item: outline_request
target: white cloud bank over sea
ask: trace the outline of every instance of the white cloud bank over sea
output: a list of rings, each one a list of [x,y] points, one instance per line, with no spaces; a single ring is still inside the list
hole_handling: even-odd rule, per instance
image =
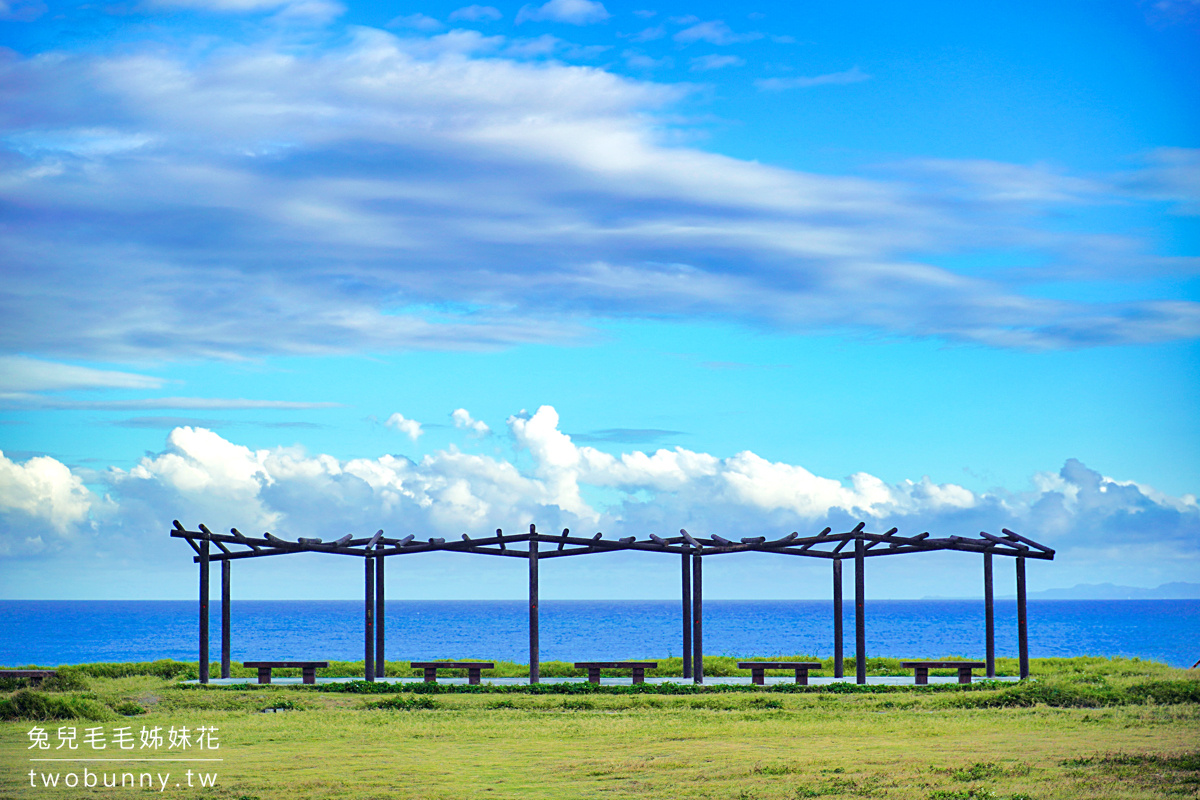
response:
[[[897,526],[903,533],[969,534],[1009,527],[1059,550],[1049,587],[1103,579],[1148,585],[1195,576],[1200,558],[1200,507],[1195,496],[1171,497],[1139,483],[1103,476],[1071,458],[1059,471],[1036,474],[1029,489],[980,492],[923,478],[892,483],[862,472],[841,480],[815,475],[800,465],[768,461],[747,450],[725,458],[681,448],[611,454],[576,442],[560,430],[557,410],[545,405],[532,414],[522,412],[507,419],[513,458],[467,452],[454,445],[414,460],[391,455],[343,460],[293,447],[253,450],[200,427],[177,427],[168,435],[165,449],[128,469],[74,470],[44,455],[19,464],[0,455],[0,551],[11,567],[54,559],[60,565],[118,551],[135,554],[127,568],[187,570],[188,553],[168,546],[167,530],[176,517],[191,527],[203,522],[213,529],[269,530],[283,537],[361,535],[382,528],[390,535],[445,536],[485,533],[499,527],[516,532],[535,522],[546,533],[568,527],[579,533],[671,535],[680,528],[730,537],[816,532],[826,525],[845,530],[861,519],[873,530]],[[479,559],[459,557],[457,578],[488,569]],[[480,443],[479,430],[463,424],[464,443]],[[603,566],[592,559],[598,582]],[[912,557],[896,560],[917,568]]]

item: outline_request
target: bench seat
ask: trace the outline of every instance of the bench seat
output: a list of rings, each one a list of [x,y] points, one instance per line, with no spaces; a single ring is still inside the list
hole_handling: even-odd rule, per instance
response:
[[[0,671],[0,678],[27,678],[32,686],[40,686],[44,678],[56,676],[57,670],[50,670],[34,669],[30,670],[14,669],[4,669]]]
[[[248,661],[243,663],[243,667],[258,668],[258,684],[270,684],[272,679],[272,669],[277,668],[300,668],[302,672],[302,683],[307,684],[315,684],[315,672],[317,668],[326,668],[330,665],[328,661]]]
[[[956,669],[958,673],[958,684],[970,684],[972,680],[972,669],[986,667],[985,663],[980,661],[930,660],[932,661],[901,661],[901,667],[914,669],[914,681],[916,685],[928,685],[928,669]]]
[[[468,681],[470,685],[479,685],[481,681],[481,671],[485,669],[495,669],[495,662],[467,662],[442,661],[438,662],[410,662],[411,669],[424,669],[424,681],[430,683],[436,683],[438,669],[466,669],[468,673]]]
[[[595,662],[574,662],[574,668],[579,669],[587,669],[589,682],[596,684],[600,683],[600,673],[602,669],[628,669],[632,671],[632,683],[637,684],[644,683],[644,673],[646,669],[657,669],[657,662],[611,661]]]
[[[757,685],[765,685],[765,670],[793,670],[795,675],[795,683],[801,685],[808,685],[808,670],[819,670],[822,666],[820,662],[781,662],[751,661],[737,663],[738,668],[751,670],[753,683]]]

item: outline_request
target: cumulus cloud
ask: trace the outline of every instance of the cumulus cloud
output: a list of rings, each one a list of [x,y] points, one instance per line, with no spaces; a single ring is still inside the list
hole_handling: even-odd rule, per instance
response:
[[[83,484],[81,478],[56,459],[44,456],[34,457],[22,464],[11,461],[0,450],[0,554],[9,555],[40,551],[72,536],[86,525],[95,498]]]
[[[488,425],[482,421],[474,419],[466,409],[460,408],[452,412],[451,416],[455,427],[467,430],[477,436],[485,436],[490,433],[490,429]]]
[[[966,164],[953,177],[929,185],[907,174],[881,179],[802,173],[667,143],[668,115],[689,88],[623,78],[603,69],[513,59],[595,55],[551,37],[512,41],[464,30],[408,38],[362,27],[338,47],[290,49],[273,40],[194,52],[169,46],[0,60],[0,196],[13,220],[0,234],[8,267],[0,294],[0,352],[60,359],[237,358],[273,353],[321,354],[405,348],[498,348],[526,342],[581,340],[593,318],[711,318],[788,331],[851,330],[1011,347],[1046,348],[1166,341],[1200,335],[1200,306],[1190,301],[1144,299],[1106,303],[1026,295],[1022,281],[966,274],[929,263],[930,258],[1006,248],[1037,252],[1049,266],[1103,255],[1101,270],[1135,274],[1154,260],[1141,241],[1108,237],[1103,248],[1055,224],[1058,205],[1080,201],[1080,182],[1064,174],[1024,200],[1018,188],[1033,186],[1021,170]],[[1180,191],[1146,185],[1139,195],[1108,192],[1096,202],[1143,202]],[[659,64],[629,50],[624,57],[645,69]]]
[[[603,21],[610,17],[603,4],[594,0],[551,0],[543,5],[536,7],[528,5],[522,7],[516,16],[515,22],[519,24],[526,20],[535,21],[553,21],[579,25],[584,25]]]
[[[507,423],[516,451],[510,456],[470,454],[454,446],[411,459],[391,455],[343,460],[293,447],[253,450],[202,428],[187,426],[170,431],[164,451],[145,457],[129,470],[111,468],[88,479],[104,486],[105,501],[88,491],[80,475],[51,458],[37,457],[19,465],[0,456],[0,545],[8,553],[34,559],[39,551],[69,543],[83,553],[89,544],[121,540],[143,549],[161,541],[173,517],[216,529],[269,530],[283,536],[333,537],[384,528],[389,534],[448,537],[538,525],[541,530],[603,531],[607,535],[672,535],[681,527],[702,535],[716,533],[728,537],[814,533],[827,525],[846,531],[860,520],[878,532],[893,526],[912,534],[927,530],[939,536],[1013,529],[1055,548],[1062,585],[1092,580],[1160,582],[1193,575],[1200,557],[1200,508],[1194,495],[1170,496],[1137,482],[1107,477],[1070,458],[1059,471],[1036,474],[1027,489],[980,492],[925,477],[891,483],[865,472],[839,478],[818,475],[798,464],[768,460],[748,450],[725,457],[678,447],[613,454],[578,443],[561,431],[558,411],[544,405],[533,413],[514,414]],[[460,408],[453,417],[471,435],[471,415]]]
[[[398,412],[392,414],[385,422],[386,425],[395,429],[406,435],[415,443],[423,433],[421,422],[406,418]]]

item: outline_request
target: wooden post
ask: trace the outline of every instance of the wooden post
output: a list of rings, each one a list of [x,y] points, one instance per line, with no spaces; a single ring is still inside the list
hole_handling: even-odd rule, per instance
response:
[[[864,606],[865,594],[865,544],[860,531],[855,540],[855,591],[856,613],[856,684],[866,684],[866,655]]]
[[[1016,574],[1017,608],[1020,680],[1029,678],[1029,663],[1026,594],[1025,558],[1021,556],[1016,556]]]
[[[384,581],[385,559],[381,553],[377,552],[374,558],[375,563],[375,677],[385,677],[385,614]],[[377,551],[382,551],[384,545],[380,543],[376,545]]]
[[[209,681],[209,588],[210,543],[206,535],[201,541],[199,585],[199,682],[206,685]]]
[[[992,553],[988,552],[983,555],[984,577],[986,660],[986,673],[988,678],[995,678],[994,594]]]
[[[692,678],[692,598],[690,564],[689,554],[685,551],[682,555],[682,622],[683,678]]]
[[[528,592],[529,600],[529,652],[530,684],[536,684],[540,682],[539,630],[539,583],[538,566],[539,562],[538,547],[538,542],[536,538],[531,538],[529,542],[529,588]],[[531,535],[536,536],[536,529],[531,524]]]
[[[364,610],[365,614],[364,665],[365,680],[373,682],[375,678],[374,659],[375,638],[374,633],[374,604],[375,600],[374,585],[375,567],[372,557],[369,553],[364,559],[365,568],[364,577]]]
[[[693,627],[693,679],[696,684],[703,684],[704,673],[702,637],[702,557],[695,553],[692,557],[693,577],[692,583],[693,601],[693,611],[692,615]]]
[[[834,678],[840,678],[844,677],[843,650],[843,592],[842,563],[840,558],[834,558],[833,563],[833,610]]]
[[[230,608],[231,584],[231,563],[229,559],[223,559],[221,563],[222,583],[222,643],[221,666],[221,678],[230,678],[231,646],[231,612]]]

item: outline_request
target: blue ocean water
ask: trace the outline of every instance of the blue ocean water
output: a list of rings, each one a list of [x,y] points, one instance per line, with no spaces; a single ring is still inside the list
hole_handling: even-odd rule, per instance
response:
[[[195,601],[0,601],[0,664],[8,666],[31,664],[45,665],[197,658],[197,607]],[[1122,600],[1118,601],[1029,601],[1030,653],[1034,657],[1093,655],[1139,657],[1188,668],[1200,657],[1200,600]],[[392,660],[450,658],[527,661],[527,613],[525,601],[394,601],[386,603],[387,659]],[[662,657],[681,654],[681,610],[678,601],[546,601],[540,607],[540,659],[564,661]],[[232,653],[235,661],[284,658],[358,660],[363,656],[363,610],[361,601],[232,601]],[[803,654],[828,657],[832,652],[832,604],[828,601],[713,601],[705,602],[704,651],[710,655],[761,656]],[[955,655],[982,659],[985,650],[983,601],[961,600],[868,601],[865,614],[869,655],[921,658]],[[996,602],[996,644],[998,656],[1017,656],[1015,601]],[[220,603],[212,603],[210,654],[220,659]],[[854,626],[852,602],[845,605],[845,654],[853,654]]]

